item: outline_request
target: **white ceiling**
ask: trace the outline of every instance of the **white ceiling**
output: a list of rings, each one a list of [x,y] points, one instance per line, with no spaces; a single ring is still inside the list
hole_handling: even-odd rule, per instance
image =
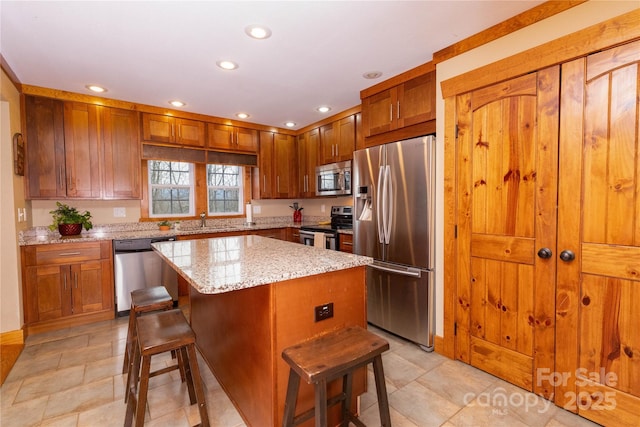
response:
[[[249,122],[282,127],[285,121],[295,121],[298,129],[326,117],[314,109],[322,104],[332,106],[331,115],[360,104],[359,91],[430,60],[433,53],[541,3],[542,1],[261,1],[107,1],[2,1],[0,5],[1,24],[0,39],[1,53],[21,83],[87,94],[86,84],[99,84],[109,89],[104,97],[167,108],[169,99],[186,101],[185,111],[235,119],[235,114],[242,111],[250,114]],[[274,33],[268,40],[253,40],[243,30],[250,24],[266,24]],[[222,59],[234,60],[241,67],[234,71],[220,70],[215,62]],[[376,80],[365,80],[362,74],[378,70],[384,75]]]

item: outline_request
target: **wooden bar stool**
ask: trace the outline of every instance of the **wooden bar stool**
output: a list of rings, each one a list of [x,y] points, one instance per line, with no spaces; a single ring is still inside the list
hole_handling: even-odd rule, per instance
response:
[[[173,302],[172,298],[164,286],[158,286],[131,291],[131,306],[129,314],[129,320],[127,338],[122,369],[122,373],[129,373],[131,366],[131,360],[132,344],[135,340],[136,334],[136,318],[142,314],[156,311],[169,310],[173,308]]]
[[[283,427],[295,426],[315,416],[315,427],[327,427],[327,408],[342,401],[342,427],[348,427],[350,421],[360,427],[367,427],[350,411],[352,378],[355,370],[368,364],[373,364],[381,423],[382,427],[390,427],[391,423],[381,354],[390,348],[388,342],[376,335],[358,326],[354,326],[321,336],[313,340],[289,347],[283,351],[282,357],[290,366],[290,370],[283,419]],[[314,384],[315,392],[315,407],[295,417],[296,403],[301,377],[309,384]],[[327,400],[327,383],[343,376],[343,392]]]
[[[209,427],[209,420],[205,397],[195,350],[195,335],[185,318],[181,310],[177,309],[149,314],[137,318],[137,341],[133,343],[133,366],[127,382],[127,389],[125,393],[129,394],[124,426],[131,427],[134,412],[136,416],[135,427],[143,427],[150,377],[180,368],[176,365],[172,366],[151,373],[150,369],[152,356],[169,351],[178,351],[180,364],[184,364],[184,372],[191,404],[197,403],[201,419],[200,426]]]

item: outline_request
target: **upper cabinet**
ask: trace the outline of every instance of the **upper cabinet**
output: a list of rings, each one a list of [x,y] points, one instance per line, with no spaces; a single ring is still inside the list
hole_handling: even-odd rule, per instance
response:
[[[259,178],[260,197],[265,199],[272,198],[292,198],[297,196],[297,170],[291,166],[296,165],[296,142],[294,136],[264,131],[260,132],[260,144],[258,164],[259,166]]]
[[[316,196],[315,168],[317,164],[320,136],[319,129],[315,128],[298,136],[298,178],[299,196],[307,198]]]
[[[354,114],[320,127],[320,164],[325,164],[349,160],[353,159],[353,152],[356,146],[356,119]]]
[[[59,199],[64,198],[87,199],[138,199],[140,195],[140,166],[137,112],[89,104],[30,96],[25,96],[26,143],[26,190],[28,199]]]
[[[104,178],[103,199],[139,199],[141,195],[141,184],[140,179],[141,169],[139,135],[138,115],[136,111],[113,108],[104,108],[102,118],[102,136],[103,140],[102,149],[102,154],[104,170]]]
[[[250,153],[257,153],[258,149],[258,132],[257,130],[238,127],[227,125],[209,123],[207,126],[208,138],[208,147],[216,150],[233,152]]]
[[[195,147],[205,147],[205,123],[195,120],[191,120],[156,114],[142,113],[143,140],[153,142],[172,144]]]
[[[387,133],[396,131],[394,136],[390,140],[410,137],[432,132],[432,130],[423,126],[419,126],[412,132],[411,128],[434,120],[436,116],[435,105],[435,71],[431,71],[424,74],[414,77],[380,92],[371,94],[366,91],[362,91],[362,113],[364,137],[372,139],[365,141],[365,145],[374,145],[378,143],[391,142],[380,138],[373,138]],[[435,129],[435,122],[433,122],[433,132]]]

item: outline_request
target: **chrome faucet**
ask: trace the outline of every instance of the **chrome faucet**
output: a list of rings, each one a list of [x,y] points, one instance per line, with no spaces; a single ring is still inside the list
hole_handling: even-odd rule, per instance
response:
[[[206,214],[204,211],[200,213],[201,223],[201,228],[205,228],[206,226]]]

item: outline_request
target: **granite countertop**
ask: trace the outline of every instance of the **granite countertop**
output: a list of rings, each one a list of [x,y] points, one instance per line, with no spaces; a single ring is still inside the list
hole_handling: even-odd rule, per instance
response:
[[[373,262],[373,258],[318,248],[252,235],[152,243],[153,248],[199,292],[205,294],[223,293],[281,281],[367,265]]]
[[[19,233],[19,246],[47,244],[72,243],[95,241],[146,238],[157,238],[169,236],[185,236],[203,234],[229,232],[244,232],[248,231],[290,227],[299,228],[306,225],[317,225],[317,221],[312,221],[300,223],[294,223],[286,219],[276,218],[270,221],[262,222],[249,226],[239,223],[232,223],[208,221],[205,228],[199,227],[195,220],[189,225],[183,225],[177,229],[173,228],[166,231],[160,231],[154,223],[137,223],[127,224],[123,226],[117,225],[98,226],[91,230],[82,232],[80,236],[62,237],[56,232],[49,231],[47,227],[38,227],[26,232]]]

